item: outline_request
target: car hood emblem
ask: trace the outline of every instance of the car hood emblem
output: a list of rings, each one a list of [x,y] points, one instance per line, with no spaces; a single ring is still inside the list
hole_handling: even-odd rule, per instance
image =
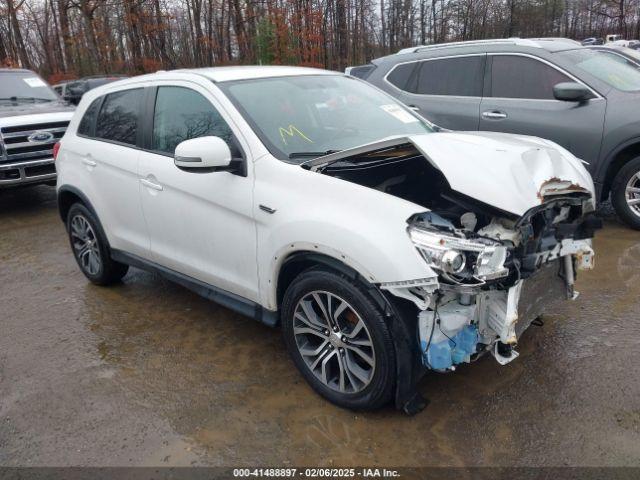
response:
[[[27,137],[28,141],[37,143],[48,142],[54,139],[54,135],[50,132],[42,131],[36,131]]]

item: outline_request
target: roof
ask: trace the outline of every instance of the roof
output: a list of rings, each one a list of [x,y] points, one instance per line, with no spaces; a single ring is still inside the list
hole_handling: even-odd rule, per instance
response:
[[[566,38],[549,37],[547,38],[534,38],[524,39],[515,37],[504,39],[491,39],[467,41],[456,42],[428,45],[424,45],[407,48],[401,50],[396,54],[405,54],[425,52],[431,51],[439,49],[462,47],[508,45],[544,49],[550,51],[559,51],[580,46],[579,42]]]
[[[278,66],[228,66],[226,67],[216,67],[192,69],[182,69],[176,71],[183,73],[194,73],[205,76],[216,82],[221,82],[248,79],[288,76],[297,75],[323,75],[338,74],[335,72],[319,69],[302,67]]]
[[[345,75],[339,72],[303,67],[275,66],[229,66],[227,67],[217,67],[173,70],[169,71],[162,70],[152,73],[120,79],[92,89],[86,94],[92,97],[98,96],[115,88],[137,84],[149,81],[165,79],[169,80],[182,79],[189,75],[195,75],[206,78],[214,82],[222,82],[238,80],[276,77],[308,75]]]

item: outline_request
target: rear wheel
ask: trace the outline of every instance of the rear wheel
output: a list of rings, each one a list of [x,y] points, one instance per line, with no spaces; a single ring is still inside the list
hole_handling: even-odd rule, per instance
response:
[[[128,266],[112,260],[110,254],[107,242],[94,215],[83,204],[75,203],[69,210],[67,217],[67,229],[72,250],[75,258],[83,274],[93,283],[100,285],[108,285],[118,281],[128,272]]]
[[[385,322],[384,314],[361,285],[341,275],[328,271],[314,269],[304,272],[295,279],[285,294],[282,307],[282,328],[288,350],[294,362],[307,381],[319,394],[338,405],[354,409],[375,409],[389,402],[393,394],[395,383],[395,352],[389,330]]]
[[[612,203],[619,217],[630,227],[640,230],[640,157],[636,157],[624,165],[617,174],[612,185]]]

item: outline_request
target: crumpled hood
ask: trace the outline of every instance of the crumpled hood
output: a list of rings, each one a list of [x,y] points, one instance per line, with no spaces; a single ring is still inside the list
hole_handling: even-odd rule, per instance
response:
[[[588,191],[595,197],[593,181],[581,162],[569,152],[555,143],[534,137],[486,132],[448,132],[414,136],[408,138],[445,176],[453,190],[506,211],[521,215],[533,207],[541,204],[545,196],[576,191]]]
[[[343,158],[410,142],[437,168],[443,173],[453,190],[500,209],[520,216],[532,208],[542,203],[546,196],[578,191],[588,192],[595,198],[593,181],[580,160],[565,149],[553,142],[534,137],[490,132],[439,132],[433,133],[389,138],[376,142],[322,157],[307,163],[313,168]]]

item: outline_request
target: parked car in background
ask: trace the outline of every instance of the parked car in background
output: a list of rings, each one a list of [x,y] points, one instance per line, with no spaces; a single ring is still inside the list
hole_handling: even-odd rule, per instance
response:
[[[0,69],[0,188],[26,184],[55,183],[56,174],[53,155],[54,144],[62,137],[75,109],[62,101],[45,81],[32,71],[20,69]]]
[[[605,44],[624,40],[622,36],[623,35],[615,34],[610,34],[605,36]]]
[[[592,37],[590,37],[583,40],[582,40],[581,44],[586,46],[587,45],[600,45],[604,44],[604,39],[600,38]]]
[[[430,124],[387,94],[356,78],[323,70],[289,67],[223,67],[156,73],[104,86],[85,95],[58,150],[58,204],[78,266],[90,281],[103,286],[121,279],[131,265],[154,271],[242,313],[272,325],[280,323],[291,358],[313,388],[332,402],[350,408],[376,408],[394,399],[397,406],[413,413],[424,405],[413,386],[427,369],[450,371],[489,352],[503,365],[518,357],[513,345],[535,317],[561,299],[572,298],[575,270],[592,268],[591,236],[601,223],[594,215],[594,184],[581,162],[564,149],[545,139],[492,133],[436,133]]]
[[[83,95],[88,91],[99,86],[122,79],[127,78],[127,76],[114,74],[115,75],[99,75],[86,77],[76,80],[61,83],[54,86],[54,89],[67,101],[77,106]]]
[[[53,90],[62,98],[64,98],[66,91],[66,86],[71,83],[73,82],[71,81],[64,81],[66,82],[61,82],[52,86]]]
[[[568,42],[552,40],[507,39],[456,43],[404,49],[400,53],[373,60],[363,78],[389,93],[436,124],[447,129],[495,131],[532,135],[559,143],[585,162],[596,183],[598,200],[602,201],[610,197],[620,218],[633,228],[640,229],[640,77],[637,67],[612,56],[611,51],[572,45]]]

